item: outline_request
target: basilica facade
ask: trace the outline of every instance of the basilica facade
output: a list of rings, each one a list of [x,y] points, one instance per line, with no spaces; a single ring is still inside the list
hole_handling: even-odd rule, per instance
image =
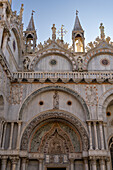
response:
[[[12,0],[0,0],[0,170],[74,170],[113,170],[113,43],[110,37],[107,37],[104,32],[104,26],[101,22],[99,29],[100,29],[100,35],[92,42],[85,46],[85,42],[84,31],[79,20],[78,11],[76,13],[75,21],[72,33],[72,46],[65,42],[63,38],[63,25],[61,28],[61,38],[56,39],[56,28],[54,23],[52,27],[52,36],[42,43],[37,42],[37,36],[32,12],[31,18],[25,31],[23,29],[23,24],[22,20],[24,8],[23,3],[18,16],[16,11],[13,12],[11,8]]]

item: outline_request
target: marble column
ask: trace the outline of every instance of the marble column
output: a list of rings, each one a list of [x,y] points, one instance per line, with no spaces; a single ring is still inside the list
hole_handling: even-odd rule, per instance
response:
[[[6,170],[7,166],[7,161],[8,157],[5,156],[1,158],[1,170]]]
[[[105,160],[103,159],[101,159],[100,162],[100,170],[106,170],[105,164]]]
[[[74,170],[74,159],[72,159],[74,158],[70,159],[71,164],[70,167],[71,165],[71,170]]]
[[[8,161],[7,168],[7,170],[11,170],[11,161]]]
[[[0,130],[1,128],[0,135],[0,149],[2,146],[1,147],[2,143],[3,130],[4,121],[1,121],[0,124]]]
[[[104,128],[104,132],[105,140],[106,150],[108,150],[108,149],[107,136],[107,123],[105,123],[103,124]]]
[[[41,158],[39,161],[39,170],[43,170],[43,160]]]
[[[97,122],[93,122],[94,124],[94,129],[95,141],[95,149],[98,150],[98,144],[97,131]]]
[[[88,158],[85,158],[84,161],[84,170],[88,170],[89,169],[88,166]]]
[[[110,159],[108,159],[107,162],[107,170],[111,170],[111,166]]]
[[[14,157],[10,157],[12,164],[12,170],[16,170],[17,165],[19,158],[20,157],[15,156]]]
[[[22,158],[22,170],[26,170],[26,164],[27,158]]]
[[[19,149],[20,137],[21,124],[21,122],[18,122],[18,127],[17,140],[16,149]]]
[[[97,168],[96,159],[95,159],[91,161],[92,163],[92,170],[97,170]]]
[[[92,141],[92,135],[91,126],[91,122],[88,122],[89,131],[90,141],[90,150],[94,149],[93,148]]]
[[[0,48],[2,44],[3,32],[4,28],[1,24],[0,27]]]
[[[104,150],[104,143],[103,130],[102,122],[99,122],[100,132],[101,144],[101,149]]]
[[[4,126],[3,135],[2,148],[3,150],[5,146],[5,139],[6,133],[7,123],[5,123]]]
[[[13,123],[12,121],[11,126],[10,138],[9,145],[9,149],[13,148],[12,147],[12,141],[13,133],[14,125],[14,121]]]

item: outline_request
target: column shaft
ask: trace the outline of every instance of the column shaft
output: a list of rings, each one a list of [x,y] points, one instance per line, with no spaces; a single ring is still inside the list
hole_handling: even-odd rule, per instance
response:
[[[19,149],[20,135],[21,126],[21,122],[18,122],[18,131],[17,140],[17,144],[16,149]]]
[[[110,161],[107,161],[107,170],[111,170],[111,165]]]
[[[3,136],[2,147],[3,150],[5,146],[5,141],[6,131],[7,123],[4,124],[4,129],[3,134],[4,132]]]
[[[101,144],[101,149],[104,150],[104,144],[103,131],[102,122],[99,123],[100,128],[100,132]]]
[[[4,30],[3,26],[0,26],[0,47],[1,47],[3,35],[3,28]]]
[[[97,125],[95,121],[94,124],[94,128],[95,140],[95,149],[98,150],[98,144],[97,131]]]
[[[14,125],[14,121],[13,123],[12,121],[11,126],[10,139],[9,145],[9,149],[13,148],[12,147],[12,141],[13,133]]]
[[[22,161],[22,170],[26,170],[26,158],[23,158]]]
[[[97,170],[96,160],[93,160],[92,163],[92,170]]]
[[[6,170],[7,160],[7,158],[2,158],[1,166],[1,170]]]
[[[43,159],[39,160],[39,170],[43,170],[43,160],[41,160]]]
[[[0,137],[0,149],[1,147],[2,141],[3,129],[3,122],[1,122],[0,130],[1,128]]]
[[[105,123],[104,124],[104,132],[105,140],[106,150],[108,150],[108,146],[107,139],[107,127]]]
[[[91,126],[91,122],[88,122],[89,131],[90,141],[90,150],[94,149],[93,148],[92,143],[92,137]]]
[[[88,159],[85,159],[84,162],[84,170],[88,170],[89,169],[88,166]]]
[[[100,163],[100,169],[102,170],[106,170],[105,165],[105,160],[101,160]]]

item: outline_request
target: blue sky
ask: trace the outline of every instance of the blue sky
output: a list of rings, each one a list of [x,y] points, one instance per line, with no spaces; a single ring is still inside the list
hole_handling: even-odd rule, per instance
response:
[[[24,16],[23,14],[24,30],[28,25],[28,23],[30,19],[32,10],[34,10],[35,11],[34,18],[37,31],[38,39],[38,43],[41,42],[43,43],[45,41],[50,37],[51,39],[51,28],[53,24],[55,24],[58,31],[62,24],[64,25],[66,30],[68,31],[64,38],[64,40],[70,44],[72,43],[72,38],[71,40],[72,35],[72,31],[74,24],[75,20],[76,8],[79,12],[79,18],[82,26],[85,32],[85,44],[89,43],[90,41],[94,41],[96,37],[100,34],[99,30],[99,26],[101,22],[104,24],[105,28],[105,32],[106,36],[110,36],[113,42],[113,0],[12,0],[12,8],[14,12],[16,9],[18,14],[22,3],[24,4]],[[59,36],[58,34],[57,37]]]

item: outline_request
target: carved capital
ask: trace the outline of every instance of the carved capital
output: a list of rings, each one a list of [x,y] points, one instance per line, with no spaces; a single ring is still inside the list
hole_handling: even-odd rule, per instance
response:
[[[17,156],[10,156],[10,161],[11,159],[12,164],[17,164],[19,159],[19,157]]]

